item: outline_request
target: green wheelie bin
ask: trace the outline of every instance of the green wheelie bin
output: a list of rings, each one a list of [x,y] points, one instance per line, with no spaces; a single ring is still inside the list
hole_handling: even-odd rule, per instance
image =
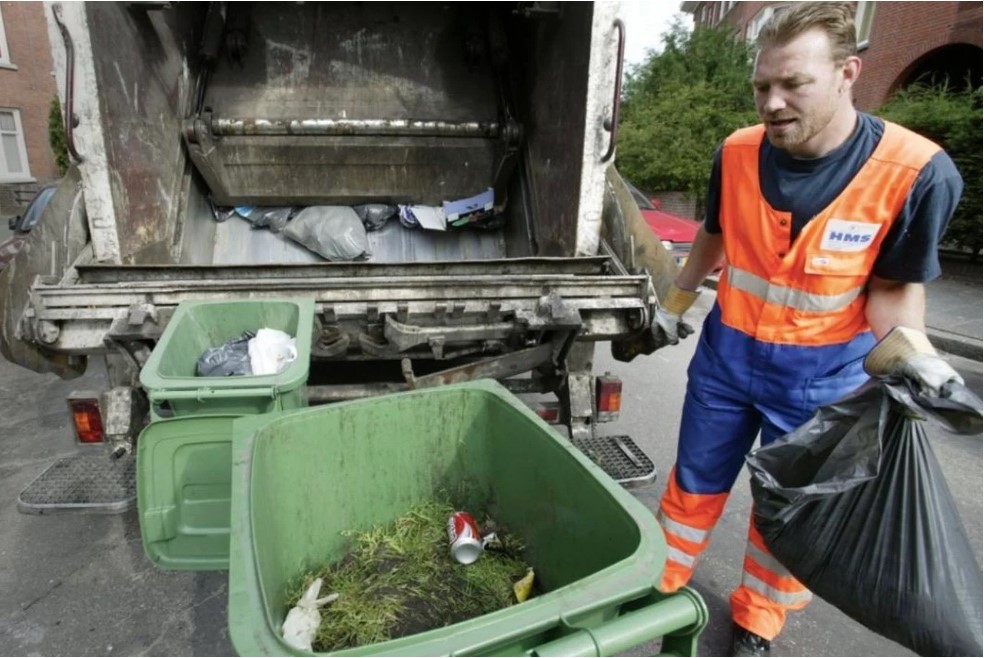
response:
[[[525,602],[463,622],[401,638],[340,651],[331,655],[615,655],[661,636],[665,655],[695,655],[698,636],[708,621],[706,607],[697,593],[686,588],[669,596],[657,591],[667,553],[663,534],[652,513],[496,381],[483,381],[396,394],[285,413],[236,418],[232,423],[232,502],[229,553],[229,626],[231,642],[240,655],[302,655],[281,641],[280,628],[287,612],[288,583],[348,554],[352,533],[390,523],[416,505],[447,493],[457,508],[491,516],[524,541],[542,594]]]

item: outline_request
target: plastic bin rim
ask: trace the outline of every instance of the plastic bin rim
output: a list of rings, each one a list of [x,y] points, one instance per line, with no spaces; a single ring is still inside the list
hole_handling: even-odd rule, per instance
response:
[[[310,356],[311,335],[307,333],[307,340],[298,345],[298,358],[282,371],[273,375],[252,375],[221,377],[175,376],[158,374],[158,370],[164,354],[155,348],[139,373],[140,384],[146,389],[165,392],[193,390],[251,388],[268,385],[276,387],[277,391],[289,392],[305,384]],[[303,332],[310,332],[314,318],[316,303],[313,298],[302,297],[292,298],[276,297],[268,298],[229,300],[209,300],[183,301],[179,303],[159,339],[157,345],[169,341],[177,330],[176,316],[180,313],[184,314],[195,308],[242,303],[291,303],[298,307],[298,330],[295,339],[301,337]]]

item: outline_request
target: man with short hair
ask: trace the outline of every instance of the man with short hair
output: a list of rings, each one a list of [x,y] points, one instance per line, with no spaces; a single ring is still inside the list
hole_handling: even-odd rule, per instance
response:
[[[657,344],[675,344],[686,332],[681,317],[697,297],[697,288],[725,253],[728,264],[720,279],[716,303],[706,319],[690,369],[676,461],[658,512],[669,547],[662,588],[672,592],[687,583],[758,433],[763,446],[806,422],[819,406],[845,396],[872,376],[900,372],[932,392],[960,376],[936,354],[926,337],[924,283],[940,275],[936,248],[962,192],[962,181],[952,161],[936,144],[903,128],[855,110],[850,93],[862,69],[856,46],[853,2],[797,3],[773,18],[760,32],[752,82],[756,107],[763,123],[731,134],[715,154],[705,220],[690,255],[654,319]],[[790,611],[805,608],[812,595],[770,555],[760,535],[750,522],[741,584],[731,596],[735,655],[766,655]]]

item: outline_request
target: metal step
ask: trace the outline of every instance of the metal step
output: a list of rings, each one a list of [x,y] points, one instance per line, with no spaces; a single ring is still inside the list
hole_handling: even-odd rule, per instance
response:
[[[136,483],[135,460],[131,454],[117,460],[112,460],[107,453],[100,450],[71,456],[59,459],[32,482],[18,497],[18,511],[27,514],[42,514],[60,511],[78,511],[96,513],[120,513],[132,508],[136,501]]]
[[[635,443],[628,435],[616,435],[614,436],[599,436],[573,441],[574,445],[616,481],[626,487],[641,486],[653,482],[656,477],[656,467],[652,461]]]

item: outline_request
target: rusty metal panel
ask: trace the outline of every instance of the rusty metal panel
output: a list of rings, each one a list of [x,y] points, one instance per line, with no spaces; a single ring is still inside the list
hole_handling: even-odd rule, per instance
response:
[[[169,262],[171,245],[180,210],[182,179],[185,169],[185,159],[180,138],[181,121],[187,110],[183,105],[189,90],[186,61],[187,48],[194,46],[195,22],[188,12],[160,12],[128,10],[123,3],[86,3],[87,24],[92,48],[101,118],[120,249],[120,261],[125,264]]]

